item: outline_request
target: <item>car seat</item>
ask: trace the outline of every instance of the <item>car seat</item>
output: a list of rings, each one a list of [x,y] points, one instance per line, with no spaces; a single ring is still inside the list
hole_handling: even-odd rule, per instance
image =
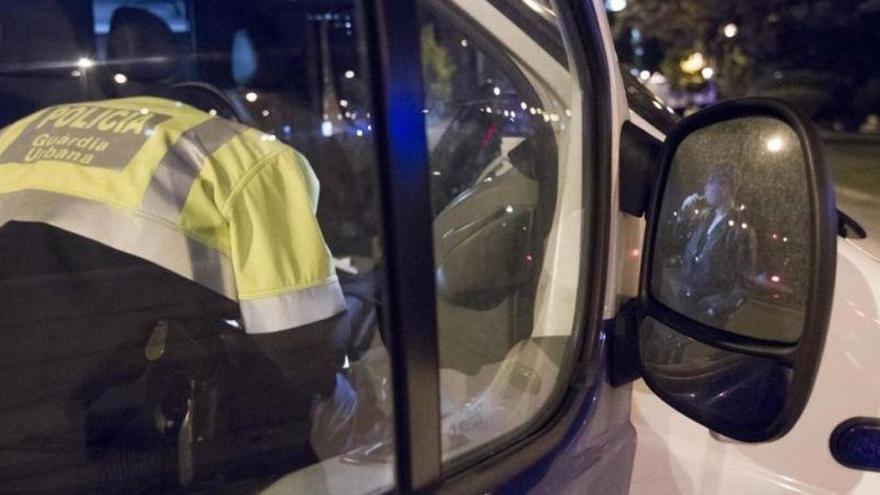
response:
[[[0,14],[0,99],[0,127],[48,106],[72,100],[85,100],[91,90],[90,79],[77,64],[81,58],[90,57],[94,50],[94,36],[90,2],[59,2],[55,0],[30,0],[26,2],[4,2]]]
[[[310,409],[316,397],[331,395],[350,337],[349,322],[342,316],[297,329],[294,339],[253,340],[241,332],[237,303],[150,263],[46,224],[11,222],[0,228],[0,293],[3,309],[0,325],[0,379],[5,396],[0,408],[0,486],[13,491],[116,490],[203,482],[218,473],[231,480],[290,471],[315,461],[309,443]],[[267,344],[283,358],[300,357],[282,366],[264,353]]]
[[[181,51],[183,47],[177,42],[171,29],[164,20],[144,9],[133,7],[121,7],[115,10],[111,18],[107,41],[106,62],[100,67],[101,83],[104,93],[110,97],[121,97],[141,94],[148,90],[161,85],[170,85],[183,79]],[[115,77],[118,73],[126,77],[124,85],[117,83]]]
[[[211,347],[205,321],[237,316],[235,303],[147,262],[45,224],[9,222],[0,229],[0,299],[4,308],[0,322],[0,377],[5,397],[0,409],[0,446],[4,453],[0,467],[0,486],[22,490],[49,490],[106,486],[127,479],[159,478],[165,471],[175,469],[174,439],[155,429],[135,427],[135,423],[149,424],[138,419],[161,413],[162,392],[155,402],[148,399],[148,372],[176,359],[180,367],[190,366],[206,354],[178,348],[188,331],[201,349]],[[151,335],[172,321],[177,332],[165,330],[162,344],[154,341],[150,350]],[[122,479],[106,478],[113,471]],[[191,373],[182,380],[195,379],[196,373]],[[204,324],[193,325],[195,316]]]
[[[254,340],[240,329],[238,304],[149,262],[43,223],[9,222],[0,229],[0,299],[4,308],[0,320],[0,382],[5,393],[0,409],[0,487],[24,491],[122,489],[132,484],[190,484],[219,473],[232,480],[293,470],[316,461],[309,445],[310,409],[317,397],[333,395],[336,371],[342,368],[345,350],[352,339],[348,314],[296,329],[283,340],[272,334]],[[274,353],[289,359],[282,367]]]

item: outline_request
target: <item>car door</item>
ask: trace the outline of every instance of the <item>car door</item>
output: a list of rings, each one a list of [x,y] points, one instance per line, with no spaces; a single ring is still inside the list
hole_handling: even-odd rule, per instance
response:
[[[628,418],[628,388],[612,389],[607,382],[604,340],[607,320],[617,312],[605,297],[619,290],[616,277],[607,278],[610,251],[621,247],[608,239],[619,227],[610,213],[612,129],[620,126],[626,103],[612,94],[620,88],[619,76],[607,70],[613,55],[607,26],[596,4],[557,2],[457,2],[421,1],[389,12],[377,46],[388,48],[383,68],[387,161],[383,179],[385,235],[398,240],[388,251],[390,308],[406,309],[397,318],[392,355],[397,359],[395,397],[398,409],[410,407],[410,415],[397,415],[398,479],[415,488],[435,488],[453,493],[491,490],[541,493],[578,492],[625,493],[628,486],[634,440]],[[419,46],[421,86],[413,81],[414,46]]]

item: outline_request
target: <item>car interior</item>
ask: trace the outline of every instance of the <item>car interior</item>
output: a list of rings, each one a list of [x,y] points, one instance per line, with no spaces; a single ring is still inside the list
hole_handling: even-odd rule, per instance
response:
[[[328,35],[313,24],[312,40],[280,40],[277,27],[292,20],[306,27],[309,23],[298,6],[266,5],[246,9],[246,2],[227,2],[232,9],[250,14],[242,19],[223,9],[201,9],[199,17],[187,2],[142,2],[140,7],[119,2],[41,1],[7,3],[0,15],[2,126],[43,108],[65,102],[147,95],[181,101],[208,112],[274,133],[307,155],[322,183],[364,184],[360,188],[324,187],[321,197],[320,221],[334,254],[351,257],[341,273],[349,309],[344,316],[318,323],[316,331],[333,334],[332,345],[298,341],[303,353],[313,357],[297,369],[300,378],[280,383],[271,364],[241,330],[238,304],[146,261],[52,226],[13,221],[0,228],[0,297],[4,304],[0,377],[9,393],[0,408],[3,458],[0,474],[4,491],[95,490],[117,491],[126,487],[206,483],[218,472],[228,479],[253,479],[294,470],[318,460],[309,440],[311,398],[331,395],[345,356],[357,357],[382,341],[376,334],[376,278],[372,276],[375,216],[369,203],[373,154],[358,151],[368,139],[349,140],[343,145],[306,129],[320,129],[323,108],[305,90],[309,73],[288,70],[291,63],[310,67],[307,58],[322,59],[302,47],[328,50]],[[164,8],[181,8],[188,29],[178,34],[157,12]],[[95,17],[114,7],[103,35]],[[248,93],[259,93],[260,108],[247,102]],[[38,34],[38,26],[52,26],[52,36]],[[278,46],[300,47],[298,52],[281,51]]]
[[[0,227],[0,293],[4,314],[0,322],[0,378],[6,398],[0,405],[0,484],[16,492],[145,492],[187,486],[207,491],[229,482],[257,485],[325,458],[348,453],[347,462],[388,461],[391,435],[387,394],[360,394],[360,409],[368,412],[359,425],[324,422],[321,445],[316,444],[312,399],[338,394],[338,374],[366,356],[386,353],[381,330],[381,253],[368,71],[358,50],[357,8],[351,1],[220,0],[207,3],[196,0],[34,0],[4,3],[0,21],[0,127],[54,104],[144,95],[175,100],[270,133],[307,156],[321,184],[318,220],[336,262],[349,310],[344,315],[320,323],[318,331],[333,335],[331,344],[304,346],[301,378],[279,385],[278,372],[243,332],[236,303],[146,261],[51,226],[14,221]],[[557,153],[549,124],[521,124],[483,112],[480,99],[463,102],[433,148],[435,234],[456,233],[440,248],[441,296],[447,305],[446,349],[464,349],[478,357],[448,351],[443,366],[473,375],[485,364],[497,363],[530,333],[538,270],[555,203]],[[512,266],[510,279],[494,279],[467,266],[474,256],[492,257],[501,251],[501,263]],[[497,192],[510,192],[523,210],[510,222],[498,218]],[[491,185],[502,151],[517,171]],[[537,95],[523,95],[531,105],[541,106]],[[526,80],[513,82],[516,89],[529,86]],[[369,447],[351,456],[353,446]]]

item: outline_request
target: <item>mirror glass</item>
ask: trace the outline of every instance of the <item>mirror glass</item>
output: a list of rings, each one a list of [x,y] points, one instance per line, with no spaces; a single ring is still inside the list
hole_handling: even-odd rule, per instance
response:
[[[671,309],[710,326],[752,338],[783,343],[796,343],[803,329],[806,300],[810,283],[812,252],[809,235],[810,215],[806,162],[799,137],[787,123],[771,117],[751,116],[724,121],[696,130],[682,141],[675,152],[665,188],[653,249],[654,255],[649,289],[653,297]]]
[[[771,426],[781,413],[792,378],[791,370],[781,365],[777,360],[730,352],[707,345],[675,331],[651,318],[647,318],[642,323],[639,341],[643,375],[651,387],[674,407],[701,423],[736,439],[738,431],[747,432],[761,431]]]

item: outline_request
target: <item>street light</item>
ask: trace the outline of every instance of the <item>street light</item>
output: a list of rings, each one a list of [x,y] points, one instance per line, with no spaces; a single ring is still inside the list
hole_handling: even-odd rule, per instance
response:
[[[619,12],[624,10],[627,6],[627,0],[606,0],[605,2],[606,10],[613,12]]]
[[[732,23],[728,23],[728,24],[724,26],[723,31],[724,36],[728,38],[732,38],[736,36],[738,32],[738,28],[736,24]]]
[[[690,74],[695,74],[701,71],[706,65],[706,60],[703,54],[699,52],[694,52],[685,59],[680,62],[680,67],[683,72]]]
[[[705,67],[701,70],[701,74],[704,79],[709,80],[713,78],[715,74],[714,68],[710,67]]]
[[[781,137],[775,136],[770,138],[767,142],[767,150],[773,153],[777,153],[781,151],[784,147],[784,143]]]

